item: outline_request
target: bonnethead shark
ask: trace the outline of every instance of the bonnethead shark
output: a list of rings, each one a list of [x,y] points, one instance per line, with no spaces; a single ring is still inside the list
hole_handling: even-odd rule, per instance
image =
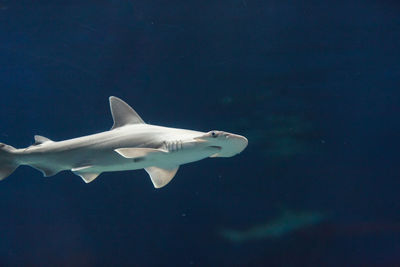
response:
[[[79,176],[87,183],[91,182],[104,172],[121,171],[143,169],[148,173],[155,188],[161,188],[170,182],[175,175],[180,165],[201,160],[210,157],[231,157],[241,152],[246,148],[248,141],[245,137],[230,133],[216,130],[205,132],[159,126],[146,124],[138,114],[126,103],[117,97],[111,96],[109,99],[111,111],[114,122],[111,130],[86,136],[60,141],[53,141],[45,137],[37,135],[34,137],[35,143],[27,148],[18,149],[0,142],[0,180],[7,178],[19,165],[28,165],[42,172],[45,177],[52,176],[63,170],[70,170],[75,174]]]

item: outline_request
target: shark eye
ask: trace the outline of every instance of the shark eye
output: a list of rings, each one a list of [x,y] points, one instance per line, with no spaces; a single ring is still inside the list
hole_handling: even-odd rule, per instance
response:
[[[218,136],[216,132],[212,131],[211,134],[212,137],[215,138]]]

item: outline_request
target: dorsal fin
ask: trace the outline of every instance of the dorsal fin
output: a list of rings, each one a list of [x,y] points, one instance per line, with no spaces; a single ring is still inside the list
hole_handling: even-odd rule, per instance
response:
[[[42,144],[46,142],[54,142],[48,138],[44,137],[45,136],[35,135],[34,137],[34,141],[35,141],[34,145],[37,145]]]
[[[125,125],[133,124],[144,123],[144,122],[138,114],[126,103],[122,100],[116,97],[112,96],[109,99],[111,112],[113,117],[114,123],[113,127],[110,129],[114,129]]]

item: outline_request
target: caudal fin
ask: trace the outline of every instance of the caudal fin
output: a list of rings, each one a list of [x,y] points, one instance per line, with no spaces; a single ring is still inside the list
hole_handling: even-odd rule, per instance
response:
[[[18,166],[19,165],[15,162],[15,158],[13,154],[14,150],[17,150],[13,147],[2,143],[0,143],[0,180],[2,180],[11,174]]]

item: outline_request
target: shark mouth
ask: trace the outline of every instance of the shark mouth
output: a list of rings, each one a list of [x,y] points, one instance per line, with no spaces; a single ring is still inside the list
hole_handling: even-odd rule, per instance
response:
[[[222,150],[222,147],[220,146],[209,146],[209,147],[218,149],[218,151]],[[219,152],[218,152],[214,154],[208,157],[211,157],[209,158],[218,157],[219,156]]]

